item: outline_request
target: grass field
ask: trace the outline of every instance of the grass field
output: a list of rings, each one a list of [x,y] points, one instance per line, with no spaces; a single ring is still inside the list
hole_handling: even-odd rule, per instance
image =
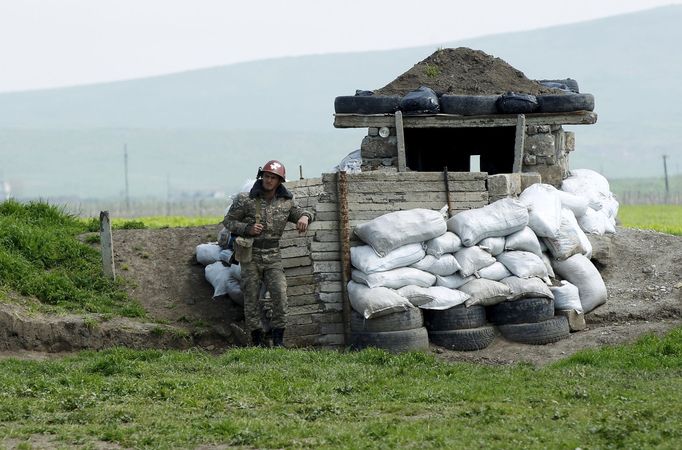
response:
[[[128,297],[123,288],[123,281],[113,282],[102,275],[101,257],[99,251],[79,241],[76,236],[87,231],[86,224],[73,216],[64,213],[61,208],[41,202],[22,204],[11,200],[0,203],[0,289],[0,299],[7,301],[10,297],[7,293],[10,289],[25,297],[27,301],[36,300],[28,305],[41,311],[58,312],[91,312],[136,317],[144,316],[144,311],[139,304]]]
[[[618,217],[623,226],[632,228],[649,229],[665,233],[676,235],[682,235],[682,206],[678,205],[626,205],[620,207]]]
[[[682,439],[682,329],[677,329],[664,338],[646,337],[634,345],[583,352],[557,364],[540,369],[524,365],[497,367],[439,362],[431,355],[416,353],[393,356],[377,349],[351,353],[262,349],[233,349],[218,357],[198,352],[111,350],[81,353],[59,360],[39,362],[10,359],[0,361],[0,435],[29,445],[31,435],[50,435],[61,445],[90,447],[103,440],[129,448],[191,448],[202,445],[223,445],[244,448],[401,448],[677,448]]]

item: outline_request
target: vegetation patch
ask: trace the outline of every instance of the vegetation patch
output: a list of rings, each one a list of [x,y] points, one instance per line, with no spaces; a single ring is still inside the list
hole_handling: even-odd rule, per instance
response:
[[[682,236],[682,205],[622,205],[619,209],[618,218],[623,226],[631,228],[648,229],[674,235]]]
[[[38,361],[0,360],[0,434],[27,442],[35,434],[51,435],[66,446],[109,442],[127,448],[185,448],[220,445],[268,448],[669,448],[682,439],[680,402],[682,398],[682,329],[678,328],[663,338],[647,336],[635,344],[578,353],[565,361],[539,369],[524,365],[500,367],[445,363],[423,353],[392,355],[375,349],[349,353],[249,348],[232,350],[216,357],[197,351],[134,351],[120,348],[97,352],[86,351],[62,360]]]
[[[43,202],[20,203],[13,200],[0,202],[0,286],[15,291],[21,295],[35,298],[49,311],[84,313],[112,313],[123,316],[140,317],[144,315],[144,310],[137,302],[129,298],[123,289],[123,281],[114,282],[103,276],[100,253],[89,245],[78,240],[77,236],[87,231],[89,224],[65,212],[62,208]]]
[[[168,228],[191,227],[210,225],[216,225],[222,222],[223,217],[212,216],[204,217],[168,216],[150,216],[148,217],[141,217],[134,220],[117,218],[112,219],[112,227],[115,229],[123,229],[142,228],[157,229]]]

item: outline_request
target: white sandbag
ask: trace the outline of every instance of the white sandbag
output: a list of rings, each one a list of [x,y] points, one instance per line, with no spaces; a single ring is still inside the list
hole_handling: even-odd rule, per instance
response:
[[[477,244],[478,246],[489,253],[493,256],[496,256],[502,252],[505,248],[505,237],[491,237],[482,240]]]
[[[574,225],[580,241],[581,252],[586,258],[591,259],[592,255],[592,249],[593,251],[592,245],[586,235],[576,222]]]
[[[616,227],[615,217],[611,217],[605,224],[605,234],[615,234],[616,230],[615,225]],[[602,213],[602,210],[598,212]]]
[[[458,273],[454,274],[449,276],[436,276],[436,286],[441,286],[446,287],[452,289],[456,289],[467,283],[472,280],[476,277],[472,275],[465,277]]]
[[[561,223],[561,202],[556,192],[556,188],[547,184],[537,183],[531,185],[522,192],[518,199],[528,208],[529,216],[529,221],[528,225],[538,237],[555,237],[559,230]]]
[[[606,215],[598,211],[589,208],[583,216],[577,218],[577,221],[580,227],[585,233],[599,235],[604,235],[609,219]]]
[[[379,257],[370,245],[355,246],[350,248],[351,258],[351,262],[354,267],[367,274],[394,269],[400,267],[406,267],[424,258],[425,254],[422,244],[418,243],[414,243],[400,247],[390,252],[383,257]]]
[[[440,212],[421,208],[413,209],[388,213],[378,217],[368,222],[355,227],[354,232],[362,241],[370,245],[378,255],[383,257],[393,250],[408,244],[423,242],[443,234],[447,231],[445,219]]]
[[[426,254],[440,258],[443,254],[450,253],[454,253],[462,248],[462,244],[460,238],[453,232],[448,231],[443,234],[430,240],[426,244]]]
[[[488,237],[505,236],[521,229],[528,224],[528,211],[524,204],[515,199],[509,198],[504,198],[484,207],[460,212],[447,220],[447,229],[457,234],[465,246],[469,247]]]
[[[455,257],[460,266],[460,274],[464,277],[472,275],[478,271],[478,270],[493,264],[496,261],[494,257],[484,250],[477,246],[466,247],[455,253]]]
[[[233,251],[228,249],[224,249],[220,251],[219,256],[219,260],[228,263],[230,263],[233,253]]]
[[[460,288],[461,291],[471,296],[471,298],[465,301],[465,306],[480,305],[487,306],[496,304],[506,300],[511,294],[509,287],[502,283],[495,281],[484,279],[474,279]]]
[[[549,287],[554,296],[555,310],[574,310],[580,313],[583,312],[583,308],[581,302],[580,303],[579,291],[577,287],[566,280],[561,280],[561,286],[555,287]]]
[[[609,192],[606,199],[604,200],[602,209],[599,211],[605,214],[609,218],[615,218],[617,215],[619,207],[619,203],[613,194]]]
[[[549,278],[556,278],[556,276],[552,267],[551,263],[551,259],[548,254],[547,252],[544,252],[540,255],[543,262],[544,263],[548,273]]]
[[[512,275],[509,271],[503,264],[498,261],[489,266],[483,268],[478,271],[478,277],[487,279],[495,281],[499,281]]]
[[[560,190],[555,191],[561,202],[562,208],[568,209],[572,211],[576,217],[580,217],[585,214],[589,207],[589,202],[587,198],[568,192]]]
[[[530,227],[525,227],[521,230],[513,233],[505,238],[505,250],[517,250],[530,252],[540,256],[542,252],[539,240],[537,236]]]
[[[551,290],[544,281],[537,277],[525,278],[520,278],[515,276],[511,276],[500,281],[510,288],[511,293],[507,300],[517,300],[522,298],[537,297],[554,299],[554,296]]]
[[[207,266],[216,262],[220,260],[220,255],[221,247],[216,243],[197,244],[196,251],[196,259],[201,265]]]
[[[378,272],[367,274],[359,270],[353,269],[351,275],[353,281],[364,284],[371,288],[384,286],[388,288],[397,289],[409,285],[415,285],[425,287],[432,286],[436,280],[436,276],[430,273],[414,268],[401,267],[387,271]]]
[[[421,260],[413,264],[411,267],[431,273],[431,274],[445,276],[451,275],[460,270],[460,266],[454,255],[449,253],[443,255],[439,258],[431,255],[427,255]]]
[[[598,306],[606,302],[607,298],[607,292],[605,284],[599,272],[589,259],[581,254],[576,254],[563,261],[553,261],[552,264],[556,274],[568,281],[577,287],[579,291],[580,301],[584,312],[588,313]]]
[[[355,311],[361,314],[365,319],[369,319],[386,315],[396,312],[401,312],[414,307],[408,300],[400,295],[394,290],[384,287],[370,288],[363,284],[357,283],[353,281],[349,281],[348,286],[348,293],[351,305]]]
[[[610,188],[607,179],[600,174],[590,169],[571,169],[570,176],[562,181],[561,191],[569,192],[587,199],[590,207],[595,210],[601,210],[604,206],[610,194]]]
[[[416,286],[406,286],[398,290],[398,293],[408,299],[413,305],[418,306],[423,309],[444,310],[464,303],[470,296],[458,290],[435,286],[424,288]]]
[[[526,278],[537,277],[545,280],[548,276],[547,270],[541,258],[534,253],[523,251],[505,251],[497,257],[498,261],[504,264],[511,273],[521,278]]]
[[[558,233],[553,237],[543,239],[554,259],[563,260],[577,253],[583,253],[584,250],[581,244],[581,233],[583,234],[572,212],[567,209],[562,209],[561,216],[561,226]]]
[[[228,296],[236,303],[243,306],[244,304],[244,296],[243,292],[241,288],[241,266],[237,264],[234,264],[229,267],[229,274],[226,286],[225,287]]]

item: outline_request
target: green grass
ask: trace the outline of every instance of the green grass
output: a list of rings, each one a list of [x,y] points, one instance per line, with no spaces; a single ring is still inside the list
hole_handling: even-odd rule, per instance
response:
[[[74,312],[113,313],[117,315],[136,317],[144,315],[144,311],[138,303],[130,299],[124,291],[122,282],[113,282],[102,275],[100,252],[80,241],[75,237],[87,231],[87,225],[77,218],[64,212],[61,208],[42,202],[32,202],[25,204],[10,200],[0,203],[0,287],[38,300],[40,310],[56,312]]]
[[[50,435],[63,446],[91,446],[101,440],[129,448],[190,448],[202,445],[221,445],[254,448],[673,448],[682,440],[682,376],[682,327],[663,338],[647,336],[634,345],[583,352],[552,366],[538,369],[525,365],[498,367],[444,363],[427,354],[415,353],[393,356],[377,349],[345,354],[323,351],[255,349],[235,349],[217,357],[198,352],[110,350],[82,353],[59,360],[41,361],[0,360],[0,435],[27,442],[32,435]]]
[[[112,228],[117,229],[149,228],[151,229],[204,226],[205,225],[216,225],[222,223],[223,217],[212,216],[206,217],[167,216],[152,216],[148,217],[142,217],[131,220],[131,219],[114,218],[112,221]]]
[[[631,228],[648,229],[675,235],[682,235],[682,206],[678,205],[622,205],[619,209],[618,217],[623,226]]]

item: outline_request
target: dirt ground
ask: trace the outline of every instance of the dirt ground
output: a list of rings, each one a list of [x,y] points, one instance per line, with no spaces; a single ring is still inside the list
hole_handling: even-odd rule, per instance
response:
[[[458,352],[432,348],[441,358],[453,361],[469,361],[498,364],[508,364],[522,361],[540,365],[563,358],[581,349],[630,342],[646,333],[662,334],[682,321],[682,238],[655,232],[619,228],[613,242],[612,258],[600,269],[609,293],[608,302],[586,316],[587,330],[574,333],[569,338],[551,345],[535,346],[512,343],[498,337],[489,348],[474,352]],[[208,227],[155,230],[122,230],[115,233],[117,267],[127,263],[129,270],[118,272],[135,282],[131,294],[140,300],[151,316],[176,324],[205,324],[220,328],[231,317],[237,317],[241,312],[226,299],[212,300],[212,288],[203,278],[203,267],[193,262],[194,247],[200,243],[216,240],[218,227]]]
[[[619,228],[613,242],[612,258],[600,269],[609,293],[608,302],[586,316],[588,329],[570,334],[569,338],[550,345],[534,346],[509,342],[498,336],[488,349],[472,352],[455,352],[432,346],[432,350],[438,357],[448,361],[467,361],[488,364],[509,364],[520,362],[541,365],[561,359],[582,349],[631,342],[646,333],[662,334],[682,322],[682,238],[655,232]],[[128,280],[130,294],[140,301],[151,318],[166,324],[185,328],[196,334],[204,333],[207,338],[200,344],[209,350],[218,351],[237,343],[228,323],[243,318],[242,309],[225,298],[212,299],[212,288],[204,277],[204,267],[195,262],[193,254],[197,244],[216,241],[219,226],[151,230],[119,230],[114,232],[116,271]],[[37,356],[30,352],[13,352],[11,356],[39,359],[51,356]]]

